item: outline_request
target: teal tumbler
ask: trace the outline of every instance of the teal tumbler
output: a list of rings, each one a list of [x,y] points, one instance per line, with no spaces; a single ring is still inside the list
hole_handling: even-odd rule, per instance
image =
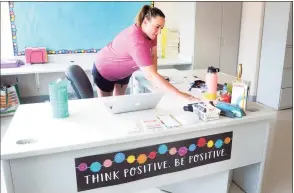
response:
[[[69,116],[68,105],[68,93],[67,86],[68,82],[69,81],[65,80],[58,79],[58,80],[54,82],[49,84],[49,97],[53,113],[53,117],[56,118],[65,118]]]

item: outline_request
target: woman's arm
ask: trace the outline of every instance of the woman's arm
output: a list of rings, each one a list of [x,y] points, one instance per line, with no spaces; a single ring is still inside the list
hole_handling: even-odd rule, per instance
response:
[[[141,69],[147,79],[152,82],[152,83],[165,91],[172,93],[174,93],[178,96],[182,97],[189,100],[199,100],[198,98],[186,93],[180,91],[172,85],[159,74],[158,75],[156,67],[155,65],[152,65],[143,67],[139,68]]]
[[[158,69],[157,62],[157,46],[153,46],[155,47],[152,47],[152,64],[156,67],[154,68]]]
[[[130,48],[129,53],[135,62],[140,68],[144,74],[146,78],[150,81],[156,86],[165,91],[176,94],[177,95],[186,99],[193,100],[199,99],[189,94],[180,91],[172,85],[159,74],[157,72],[157,49],[152,48],[151,53],[150,52],[150,47],[147,46],[137,41],[137,42],[133,43]],[[150,57],[150,53],[152,56],[153,57]]]

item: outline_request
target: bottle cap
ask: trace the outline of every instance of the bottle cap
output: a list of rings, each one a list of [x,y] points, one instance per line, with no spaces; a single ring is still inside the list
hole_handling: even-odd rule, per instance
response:
[[[188,111],[193,112],[193,107],[189,105],[187,106],[185,106],[183,107],[184,111]]]
[[[220,71],[219,68],[214,68],[213,66],[209,66],[211,67],[208,67],[207,72],[210,73],[215,73]]]

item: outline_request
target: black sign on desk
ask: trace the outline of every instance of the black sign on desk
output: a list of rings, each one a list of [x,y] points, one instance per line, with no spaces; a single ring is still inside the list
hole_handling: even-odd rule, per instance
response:
[[[231,154],[233,131],[224,133],[185,140],[162,144],[155,145],[139,148],[123,151],[77,158],[75,159],[77,187],[78,191],[82,191],[104,187],[121,184],[155,176],[175,172],[230,159]]]

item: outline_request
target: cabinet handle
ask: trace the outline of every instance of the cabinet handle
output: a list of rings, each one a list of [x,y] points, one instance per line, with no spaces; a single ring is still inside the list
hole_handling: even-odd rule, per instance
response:
[[[218,37],[219,44],[221,47],[221,37]]]

